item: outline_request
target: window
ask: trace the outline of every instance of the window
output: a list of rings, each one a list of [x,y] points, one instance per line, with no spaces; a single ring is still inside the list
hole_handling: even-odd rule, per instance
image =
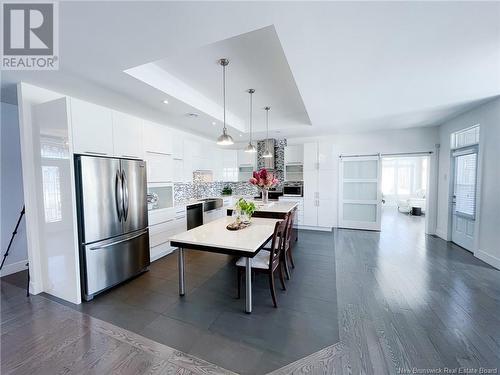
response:
[[[42,166],[43,199],[44,203],[45,222],[50,223],[57,222],[62,220],[61,194],[60,187],[60,182],[59,167],[55,166]]]
[[[474,125],[474,126],[461,130],[451,134],[451,149],[456,149],[469,146],[474,145],[479,143],[480,127],[479,125]]]
[[[428,162],[428,158],[419,156],[417,157],[405,157],[389,158],[387,157],[382,159],[382,180],[381,182],[383,195],[388,204],[392,204],[401,199],[406,199],[414,197],[425,198],[427,186]]]
[[[474,219],[475,216],[476,186],[477,152],[474,148],[470,151],[460,152],[454,155],[455,157],[455,184],[454,188],[455,202],[455,212],[460,215]]]

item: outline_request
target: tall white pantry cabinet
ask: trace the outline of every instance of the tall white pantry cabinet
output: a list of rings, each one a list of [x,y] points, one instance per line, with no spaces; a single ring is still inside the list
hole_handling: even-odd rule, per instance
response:
[[[336,211],[336,202],[335,198],[336,186],[334,183],[335,179],[336,162],[331,142],[310,142],[304,144],[304,212],[303,225],[309,227],[316,227],[329,229],[335,225]]]

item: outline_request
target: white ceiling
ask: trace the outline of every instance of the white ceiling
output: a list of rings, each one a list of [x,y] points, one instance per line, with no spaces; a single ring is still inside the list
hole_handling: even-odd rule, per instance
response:
[[[228,120],[228,124],[243,132],[249,132],[249,95],[246,91],[252,87],[255,91],[253,98],[253,130],[266,131],[264,106],[271,106],[270,116],[272,129],[287,129],[311,124],[273,25],[264,28],[224,40],[151,63],[144,64],[126,71],[133,76],[166,93],[219,120],[223,122],[222,89],[222,69],[218,62],[219,58],[228,58],[230,62],[226,68]]]
[[[60,2],[60,70],[53,72],[2,72],[2,92],[8,101],[11,85],[22,80],[161,122],[166,122],[197,134],[214,138],[220,131],[220,122],[212,126],[216,116],[201,112],[198,118],[187,118],[185,113],[201,111],[169,95],[169,105],[162,104],[165,93],[126,74],[124,70],[160,60],[157,65],[220,106],[220,68],[213,61],[226,47],[232,61],[228,69],[228,88],[232,84],[227,106],[244,124],[246,120],[244,91],[253,79],[257,85],[255,99],[276,103],[276,125],[281,128],[281,136],[322,134],[435,125],[500,93],[500,2],[244,2],[139,2]],[[242,42],[249,36],[275,30],[275,39],[265,41],[262,51],[254,44],[247,50]],[[270,66],[283,74],[271,77],[272,84],[265,79]],[[260,61],[268,52],[272,56],[273,65]],[[235,121],[234,133],[246,129]],[[275,82],[285,82],[285,88],[275,86]],[[256,111],[264,103],[256,102]],[[289,124],[283,119],[289,115]],[[254,62],[250,56],[258,56]]]

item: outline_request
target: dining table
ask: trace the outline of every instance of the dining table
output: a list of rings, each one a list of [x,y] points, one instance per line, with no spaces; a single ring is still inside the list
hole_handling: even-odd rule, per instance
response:
[[[171,246],[179,248],[178,249],[179,295],[183,297],[186,293],[185,270],[185,251],[189,250],[193,250],[224,254],[242,257],[245,259],[245,274],[246,278],[245,287],[245,313],[252,313],[252,260],[257,254],[269,241],[273,235],[276,222],[281,221],[277,219],[253,217],[249,226],[238,230],[230,230],[226,227],[235,220],[231,216],[226,216],[221,218],[175,235],[169,239]]]

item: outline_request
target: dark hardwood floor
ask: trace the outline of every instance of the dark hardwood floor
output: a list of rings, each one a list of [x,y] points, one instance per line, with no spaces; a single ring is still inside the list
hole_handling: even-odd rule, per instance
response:
[[[381,232],[337,230],[332,233],[301,231],[298,250],[294,253],[297,267],[293,272],[288,291],[278,294],[279,309],[273,309],[265,278],[257,282],[254,313],[248,316],[240,312],[243,301],[234,300],[236,279],[229,259],[191,253],[188,263],[188,295],[183,301],[178,300],[175,266],[168,257],[152,266],[150,272],[98,298],[92,303],[72,308],[107,321],[108,327],[99,332],[121,332],[111,337],[133,337],[132,343],[147,340],[149,347],[155,341],[186,352],[220,366],[238,373],[262,374],[272,370],[274,374],[395,374],[427,369],[498,369],[500,362],[500,272],[477,259],[464,249],[435,237],[424,235],[424,219],[385,210]],[[85,347],[86,327],[72,326],[63,315],[50,315],[48,310],[23,307],[16,313],[16,307],[24,297],[18,287],[16,296],[9,285],[15,277],[2,281],[2,371],[16,369],[17,373],[45,372],[32,370],[69,363],[67,373],[85,373],[91,370],[76,366],[71,353],[92,352],[89,348],[65,349],[73,338]],[[139,352],[135,345],[132,354],[117,354],[108,366],[119,368],[120,358],[146,358],[151,369],[166,358],[154,360]],[[91,344],[106,353],[119,343],[98,336]],[[56,321],[62,344],[43,332],[47,324],[54,332]],[[144,373],[140,364],[134,362],[125,373]],[[190,355],[161,345],[162,350],[172,350],[190,363]],[[30,304],[42,306],[48,302],[36,302],[41,297],[32,297]],[[183,369],[170,372],[161,370],[157,373],[191,373]],[[195,374],[197,367],[188,367]],[[167,356],[170,367],[173,361]]]

